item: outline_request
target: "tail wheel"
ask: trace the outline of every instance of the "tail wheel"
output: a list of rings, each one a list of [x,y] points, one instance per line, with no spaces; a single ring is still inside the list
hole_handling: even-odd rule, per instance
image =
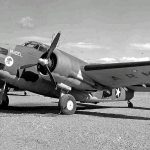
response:
[[[133,108],[133,102],[132,104],[129,100],[128,104],[128,108]]]
[[[62,114],[69,115],[71,115],[75,113],[76,109],[76,102],[75,98],[71,95],[70,94],[67,94],[63,95],[61,98],[60,96],[59,104],[58,104],[60,108]]]
[[[25,90],[24,93],[25,97],[27,94],[27,92]]]

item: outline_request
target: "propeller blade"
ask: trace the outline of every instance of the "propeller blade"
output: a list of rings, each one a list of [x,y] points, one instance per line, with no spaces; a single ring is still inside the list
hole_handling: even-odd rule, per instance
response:
[[[28,65],[24,65],[20,67],[20,69],[24,69],[32,67],[38,65],[36,64],[26,64]]]
[[[49,60],[50,56],[56,47],[60,37],[60,34],[62,33],[58,32],[51,44],[48,50],[47,51],[48,55],[47,53],[47,60],[48,58]]]
[[[45,67],[49,75],[51,81],[54,87],[56,88],[56,86],[57,86],[55,81],[52,75],[48,66],[49,65],[45,65]]]

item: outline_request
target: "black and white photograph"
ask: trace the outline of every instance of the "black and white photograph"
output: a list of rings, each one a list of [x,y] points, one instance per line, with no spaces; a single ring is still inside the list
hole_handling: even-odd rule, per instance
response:
[[[150,0],[0,0],[0,150],[150,150]]]

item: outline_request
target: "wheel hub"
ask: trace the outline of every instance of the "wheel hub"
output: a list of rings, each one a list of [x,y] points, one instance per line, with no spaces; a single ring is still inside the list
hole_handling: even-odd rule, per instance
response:
[[[71,111],[73,109],[74,105],[72,101],[70,99],[67,103],[67,109]]]

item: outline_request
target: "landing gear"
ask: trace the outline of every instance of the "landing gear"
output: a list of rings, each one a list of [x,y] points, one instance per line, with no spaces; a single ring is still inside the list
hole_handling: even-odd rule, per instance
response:
[[[4,108],[8,107],[9,103],[9,99],[7,95],[8,89],[7,85],[5,83],[2,88],[0,90],[0,108]]]
[[[128,104],[128,108],[133,108],[133,103],[129,101],[126,103]]]
[[[0,106],[0,108],[7,108],[9,104],[9,99],[7,95],[6,94],[5,98],[2,99]]]
[[[67,115],[71,115],[75,113],[76,109],[76,101],[74,97],[72,95],[68,94],[65,94],[60,97],[58,107],[59,105],[60,111],[61,113]]]

